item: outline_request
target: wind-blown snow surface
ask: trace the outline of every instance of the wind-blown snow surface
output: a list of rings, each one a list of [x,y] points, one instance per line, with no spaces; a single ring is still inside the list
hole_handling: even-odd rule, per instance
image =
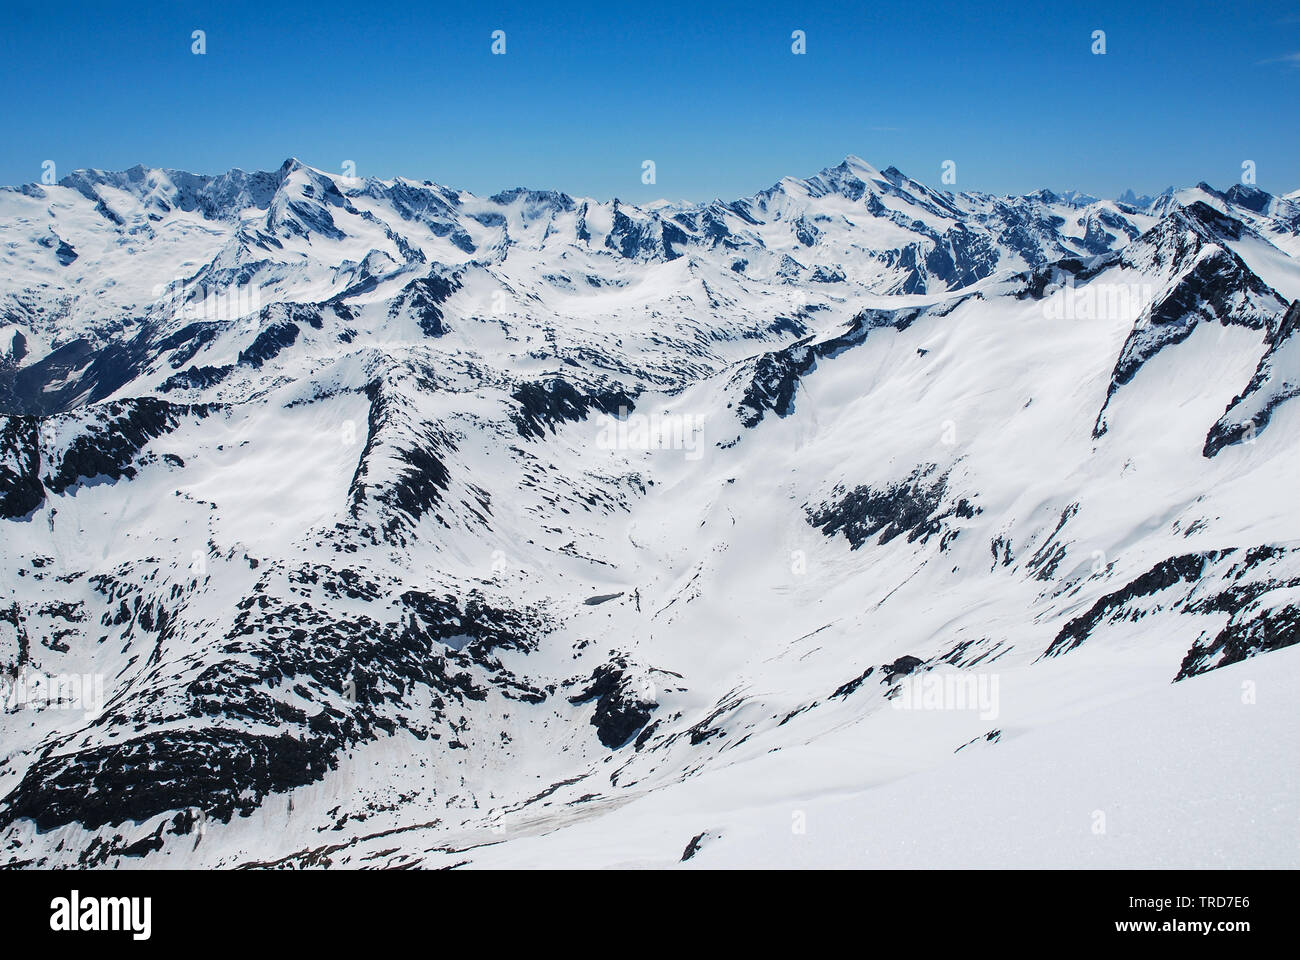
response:
[[[1176,190],[1139,203],[943,193],[854,159],[739,201],[640,208],[521,189],[485,199],[429,183],[342,179],[289,160],[278,172],[205,177],[167,170],[79,171],[55,186],[0,190],[0,576],[11,595],[0,608],[0,849],[7,864],[116,866],[785,865],[1297,865],[1295,650],[1300,593],[1300,512],[1294,511],[1300,204],[1247,187]]]

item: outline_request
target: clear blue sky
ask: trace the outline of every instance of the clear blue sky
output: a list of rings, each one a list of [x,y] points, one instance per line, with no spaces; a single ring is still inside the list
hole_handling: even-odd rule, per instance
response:
[[[1255,160],[1259,186],[1280,193],[1300,188],[1300,5],[1292,2],[1169,2],[1157,11],[1145,0],[1060,4],[856,3],[555,2],[513,3],[223,2],[144,5],[6,0],[1,36],[0,184],[38,180],[43,160],[54,159],[60,177],[79,166],[119,169],[139,163],[204,172],[275,168],[290,155],[332,172],[351,159],[358,175],[428,179],[485,194],[518,185],[630,200],[729,198],[752,193],[787,174],[807,175],[852,153],[939,186],[942,161],[957,162],[957,188],[1021,194],[1045,185],[1112,196],[1130,186],[1142,193],[1203,180],[1224,188],[1239,179],[1242,160]],[[191,31],[206,30],[207,54],[191,54]],[[807,54],[791,54],[791,31],[806,30]],[[1092,30],[1106,30],[1106,55],[1090,53]],[[507,54],[492,56],[490,34],[505,29]],[[640,183],[644,159],[657,162],[657,184]]]

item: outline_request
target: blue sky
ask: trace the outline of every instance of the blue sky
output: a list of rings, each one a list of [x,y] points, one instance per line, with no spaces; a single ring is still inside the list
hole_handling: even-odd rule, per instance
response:
[[[124,168],[138,163],[203,172],[275,168],[289,155],[334,172],[350,159],[359,175],[429,179],[485,194],[519,185],[622,200],[728,198],[753,193],[787,174],[808,175],[852,153],[939,187],[943,161],[956,162],[957,188],[1021,194],[1043,186],[1114,196],[1129,186],[1143,193],[1204,180],[1223,188],[1239,179],[1243,160],[1255,161],[1259,186],[1279,193],[1300,188],[1300,8],[1294,2],[1149,4],[1136,0],[1065,4],[816,3],[582,2],[389,4],[232,2],[144,6],[6,1],[6,28],[1,33],[0,184],[38,180],[44,160],[54,160],[60,176],[78,167]],[[491,55],[491,33],[506,30],[506,55]],[[1094,29],[1106,30],[1106,55],[1090,53]],[[206,31],[207,54],[190,53],[194,29]],[[794,29],[806,32],[807,54],[790,52]],[[656,184],[640,182],[645,159],[656,161]]]

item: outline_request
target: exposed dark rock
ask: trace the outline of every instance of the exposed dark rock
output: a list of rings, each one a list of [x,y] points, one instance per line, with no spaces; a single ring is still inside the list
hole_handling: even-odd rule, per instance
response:
[[[596,700],[596,708],[591,721],[602,744],[611,749],[616,749],[627,743],[638,730],[645,726],[658,703],[647,700],[635,689],[629,678],[627,661],[618,658],[595,669],[583,691],[568,700],[575,705]]]
[[[262,329],[250,346],[239,354],[238,361],[239,365],[259,368],[295,342],[300,332],[298,325],[290,321],[278,321]]]
[[[1186,654],[1175,677],[1175,682],[1267,652],[1283,648],[1300,642],[1300,606],[1288,604],[1282,607],[1255,612],[1239,611],[1233,615],[1228,624],[1208,643],[1196,643]]]
[[[1276,408],[1286,401],[1300,395],[1300,383],[1290,382],[1284,375],[1274,376],[1274,365],[1277,352],[1300,328],[1300,298],[1293,302],[1269,339],[1269,348],[1261,359],[1247,387],[1229,403],[1222,418],[1214,424],[1207,435],[1202,454],[1207,458],[1216,456],[1223,448],[1253,438],[1269,424]],[[1242,419],[1233,416],[1233,412],[1244,400],[1264,391],[1267,396],[1253,417]]]
[[[1242,226],[1201,203],[1165,219],[1131,246],[1144,249],[1154,260],[1171,262],[1176,267],[1196,259],[1169,292],[1148,306],[1135,323],[1115,365],[1104,402],[1094,425],[1093,436],[1098,439],[1107,431],[1106,414],[1114,394],[1133,379],[1141,368],[1162,349],[1185,341],[1202,321],[1261,330],[1271,339],[1284,304],[1231,250],[1218,244],[1222,232]],[[1125,257],[1139,255],[1125,250]]]
[[[44,502],[45,494],[39,475],[41,466],[39,436],[39,421],[35,418],[18,416],[0,417],[0,519],[13,519],[28,515]]]
[[[1141,614],[1127,614],[1124,609],[1132,600],[1150,596],[1180,583],[1192,582],[1200,577],[1207,564],[1217,561],[1231,550],[1184,554],[1163,560],[1118,590],[1101,597],[1085,614],[1068,621],[1041,656],[1056,656],[1073,650],[1087,639],[1096,627],[1105,620],[1128,616],[1136,617]]]
[[[202,390],[218,384],[230,374],[234,368],[233,365],[224,365],[219,367],[207,366],[200,367],[192,366],[171,376],[158,387],[161,392],[169,392],[179,389],[191,389]]]
[[[892,685],[897,677],[910,675],[926,662],[910,654],[899,658],[884,668],[884,673],[881,683],[888,685]]]
[[[857,677],[843,684],[839,687],[831,694],[830,699],[847,697],[856,691],[874,671],[874,667],[868,667],[864,672]]]
[[[451,435],[431,425],[409,423],[398,399],[386,391],[378,381],[366,388],[370,402],[367,439],[349,487],[350,515],[359,518],[363,504],[378,504],[384,512],[383,533],[386,541],[396,546],[405,543],[402,531],[412,529],[418,521],[439,504],[450,483],[450,475],[443,458],[455,449],[455,441]],[[372,462],[380,453],[380,449],[400,466],[390,476],[391,468],[385,468],[381,479],[373,479]],[[400,446],[391,449],[384,440],[390,420],[397,420],[402,429],[393,431],[400,439]]]
[[[680,859],[680,863],[690,860],[698,851],[707,832],[707,830],[693,837],[688,843]]]
[[[898,310],[866,310],[855,316],[842,333],[815,343],[808,337],[778,350],[763,354],[755,360],[736,410],[744,427],[755,427],[769,410],[781,417],[787,417],[794,409],[794,399],[801,379],[813,371],[819,359],[832,359],[849,349],[862,343],[873,329],[888,328],[900,331],[906,329],[922,312],[918,309],[911,308]]]
[[[22,818],[32,820],[41,831],[76,822],[89,829],[133,820],[140,821],[165,811],[194,806],[227,820],[232,813],[250,814],[268,792],[304,785],[318,780],[336,764],[331,750],[322,742],[288,735],[258,736],[243,731],[210,729],[202,732],[181,731],[153,734],[81,752],[47,757],[35,763],[0,808],[0,827]]]
[[[53,493],[61,493],[80,481],[102,477],[115,481],[124,477],[131,480],[136,472],[132,464],[137,454],[150,440],[173,430],[183,417],[191,414],[206,415],[206,408],[176,405],[152,397],[108,403],[99,409],[100,417],[88,424],[85,432],[73,439],[45,479],[45,485]]]
[[[553,377],[547,380],[521,383],[511,396],[520,404],[520,409],[512,414],[519,435],[530,438],[543,438],[547,429],[554,433],[556,424],[568,421],[584,420],[593,409],[611,416],[633,411],[636,397],[617,386],[585,392],[560,377]]]
[[[409,309],[416,319],[422,332],[428,337],[439,337],[447,332],[441,306],[461,285],[457,274],[446,276],[437,271],[427,276],[410,281],[394,299],[389,310],[391,316],[395,316],[404,308]]]
[[[943,510],[947,497],[947,475],[936,476],[937,466],[929,465],[916,468],[907,480],[894,483],[881,490],[862,485],[847,493],[840,486],[835,491],[841,498],[816,509],[806,508],[809,523],[829,536],[843,533],[854,551],[879,533],[878,544],[883,545],[901,535],[906,535],[909,542],[927,542],[930,536],[945,533],[940,545],[946,547],[955,531],[945,532],[945,522],[955,517],[969,520],[978,510],[963,497]]]

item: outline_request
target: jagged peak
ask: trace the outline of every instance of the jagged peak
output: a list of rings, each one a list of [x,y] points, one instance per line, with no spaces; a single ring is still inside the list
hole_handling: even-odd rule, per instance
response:
[[[1274,199],[1273,195],[1254,185],[1235,184],[1222,194],[1225,200],[1235,206],[1242,207],[1257,213],[1265,212]]]
[[[296,157],[291,156],[282,163],[277,172],[286,175],[299,170],[311,170],[315,172],[320,172],[311,167],[303,161]]]
[[[874,178],[880,175],[881,171],[857,155],[848,154],[842,161],[831,169],[838,171],[852,173],[864,179]],[[900,173],[897,169],[891,166],[889,170]]]

